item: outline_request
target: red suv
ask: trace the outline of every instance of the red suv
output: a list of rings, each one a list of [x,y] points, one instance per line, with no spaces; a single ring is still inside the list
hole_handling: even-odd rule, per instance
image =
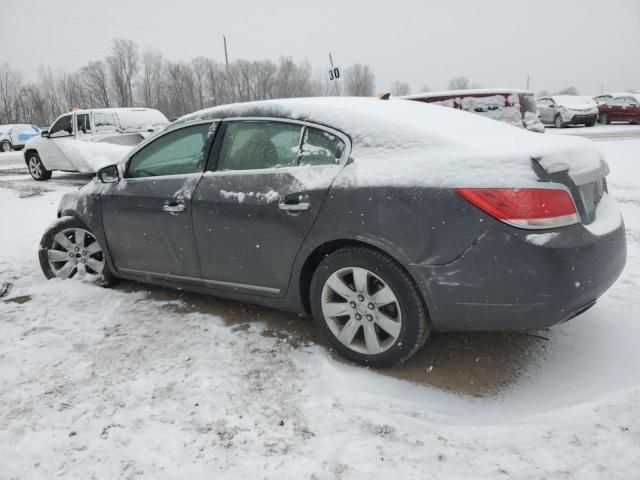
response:
[[[634,124],[640,123],[640,95],[628,94],[612,98],[598,105],[600,123],[604,124],[608,124],[612,122],[626,122]]]

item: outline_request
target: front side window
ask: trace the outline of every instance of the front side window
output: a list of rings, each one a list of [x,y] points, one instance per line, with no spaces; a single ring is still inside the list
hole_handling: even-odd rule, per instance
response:
[[[210,122],[183,128],[164,135],[146,146],[132,157],[129,164],[127,177],[133,178],[194,173],[199,171],[203,158],[203,149],[211,126]]]
[[[76,114],[76,131],[84,133],[91,133],[91,129],[90,120],[89,114]]]
[[[345,148],[344,142],[334,135],[328,132],[318,129],[306,126],[305,130],[299,163],[301,165],[325,165],[338,164],[342,158]]]
[[[293,166],[297,164],[300,140],[302,129],[300,125],[282,122],[266,121],[239,121],[227,123],[223,142],[218,159],[218,170],[243,170]]]
[[[55,122],[51,129],[50,134],[51,137],[61,137],[66,136],[73,135],[72,115],[70,114],[61,117]]]

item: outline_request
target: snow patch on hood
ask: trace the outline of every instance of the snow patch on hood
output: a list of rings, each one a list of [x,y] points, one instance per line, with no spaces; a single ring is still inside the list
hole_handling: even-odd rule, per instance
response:
[[[125,146],[108,143],[80,141],[71,140],[57,143],[60,149],[65,157],[73,160],[74,165],[79,172],[88,173],[96,172],[102,168],[109,165],[118,163],[124,159],[128,153],[132,150],[132,146]]]

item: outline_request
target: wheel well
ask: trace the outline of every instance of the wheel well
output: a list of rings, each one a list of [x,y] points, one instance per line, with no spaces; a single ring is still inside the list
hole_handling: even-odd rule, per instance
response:
[[[324,258],[338,250],[347,247],[365,247],[379,252],[395,260],[393,257],[383,250],[365,242],[354,240],[341,239],[328,242],[316,248],[307,258],[302,268],[299,278],[299,292],[302,303],[306,312],[311,314],[310,299],[310,288],[312,279],[315,271]]]
[[[28,163],[28,161],[27,159],[30,153],[33,152],[37,154],[37,150],[33,149],[28,149],[24,151],[24,157],[25,163]]]

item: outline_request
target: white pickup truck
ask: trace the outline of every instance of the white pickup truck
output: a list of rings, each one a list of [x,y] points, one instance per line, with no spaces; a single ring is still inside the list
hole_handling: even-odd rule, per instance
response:
[[[146,108],[110,108],[102,109],[79,110],[64,114],[57,118],[51,127],[27,142],[24,149],[24,157],[31,176],[36,180],[41,181],[51,179],[51,172],[55,170],[73,172],[94,173],[105,165],[117,162],[130,148],[156,132],[161,130],[169,124],[168,119],[159,111]]]

